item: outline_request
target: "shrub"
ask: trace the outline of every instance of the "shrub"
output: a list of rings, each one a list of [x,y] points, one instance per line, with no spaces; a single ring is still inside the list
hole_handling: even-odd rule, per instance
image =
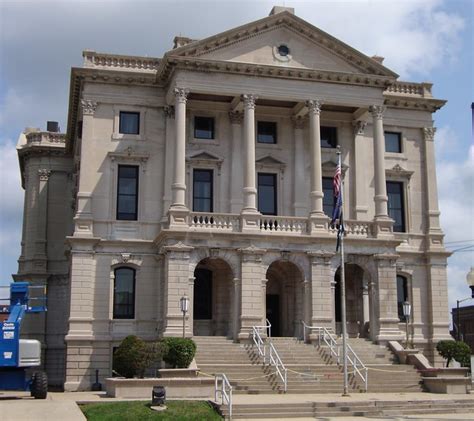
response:
[[[469,367],[470,363],[470,347],[466,343],[459,341],[449,340],[439,341],[436,347],[437,350],[443,358],[447,359],[447,367],[449,367],[449,363],[454,359],[460,363],[464,367]]]
[[[146,369],[152,365],[156,361],[161,359],[163,354],[163,346],[160,342],[152,343],[148,343],[133,335],[129,335],[123,340],[113,355],[113,368],[118,374],[127,378],[132,378],[136,376],[143,378]]]
[[[173,368],[188,368],[194,357],[196,349],[196,345],[193,340],[185,338],[179,338],[172,337],[168,338],[164,338],[162,341],[166,350],[163,356],[163,360],[167,363],[173,366]]]

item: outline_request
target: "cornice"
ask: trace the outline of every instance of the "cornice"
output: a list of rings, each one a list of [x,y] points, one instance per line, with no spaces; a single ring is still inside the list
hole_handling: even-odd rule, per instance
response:
[[[397,108],[411,110],[430,111],[428,112],[433,113],[440,109],[445,105],[447,101],[438,99],[418,97],[409,97],[388,95],[384,93],[384,105],[391,108]]]

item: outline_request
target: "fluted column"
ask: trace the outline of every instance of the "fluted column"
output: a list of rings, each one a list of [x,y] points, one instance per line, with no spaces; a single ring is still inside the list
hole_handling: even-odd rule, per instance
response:
[[[354,159],[355,163],[354,167],[355,177],[355,203],[354,216],[356,220],[367,220],[368,205],[367,200],[367,181],[366,165],[367,155],[366,140],[364,136],[365,127],[366,127],[367,122],[358,120],[353,123],[354,131]]]
[[[232,146],[231,175],[229,178],[230,206],[230,212],[235,214],[241,212],[243,205],[242,197],[243,185],[243,179],[235,175],[240,174],[242,166],[242,131],[243,113],[238,111],[233,111],[229,113],[232,132]]]
[[[321,145],[320,124],[321,102],[316,100],[310,100],[306,102],[309,111],[310,151],[311,182],[310,201],[311,206],[310,211],[311,215],[320,216],[324,216],[323,207],[322,174],[321,161]]]
[[[383,115],[385,111],[385,107],[381,106],[373,106],[369,108],[373,118],[373,131],[374,153],[374,164],[375,186],[375,195],[374,199],[375,203],[375,219],[386,219],[388,216],[387,204],[388,200],[386,189],[385,167],[384,163],[385,145],[383,123]]]
[[[256,202],[256,196],[257,192],[256,187],[255,160],[255,102],[257,97],[253,95],[242,95],[242,99],[244,103],[244,147],[245,153],[244,176],[244,185],[243,189],[244,199],[244,204],[243,211],[250,213],[257,213]]]
[[[293,186],[294,194],[294,199],[293,208],[295,216],[305,216],[305,212],[307,207],[303,186],[305,177],[305,165],[304,167],[305,156],[303,134],[303,129],[305,121],[302,117],[293,117],[294,137],[294,188]]]
[[[185,195],[186,191],[185,176],[185,136],[186,114],[186,104],[188,91],[183,88],[174,88],[175,100],[175,144],[174,167],[172,189],[172,208],[185,208]]]
[[[165,122],[165,159],[164,163],[165,169],[164,168],[163,203],[163,209],[162,213],[164,222],[167,220],[167,214],[172,202],[172,196],[171,189],[174,169],[172,163],[174,162],[175,154],[174,148],[175,144],[175,121],[174,123],[175,113],[174,106],[165,106],[163,111]]]

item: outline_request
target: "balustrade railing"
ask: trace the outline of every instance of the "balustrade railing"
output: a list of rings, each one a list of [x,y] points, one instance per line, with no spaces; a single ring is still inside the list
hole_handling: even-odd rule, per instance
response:
[[[205,229],[203,230],[209,229],[238,232],[240,229],[240,216],[233,214],[205,213],[201,212],[190,212],[190,227],[192,228]]]
[[[269,364],[275,368],[277,372],[284,385],[284,391],[286,394],[287,390],[287,370],[282,361],[272,342],[270,342],[269,345]]]
[[[373,223],[368,221],[344,220],[344,227],[346,236],[355,237],[364,237],[362,238],[372,237],[374,233],[373,228]],[[337,228],[329,228],[330,232],[334,234],[337,232]]]
[[[232,419],[232,387],[226,375],[222,373],[215,375],[215,400],[216,404],[220,395],[221,401],[221,405],[227,405],[229,410],[229,419]]]
[[[307,234],[307,218],[301,217],[270,216],[262,216],[260,219],[260,231],[268,233],[276,232],[280,233],[297,234]]]

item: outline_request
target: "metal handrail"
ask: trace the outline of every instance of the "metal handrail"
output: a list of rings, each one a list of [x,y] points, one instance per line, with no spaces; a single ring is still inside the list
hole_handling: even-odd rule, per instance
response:
[[[307,325],[302,319],[303,328],[304,342],[306,342],[306,330],[318,330],[318,345],[321,346],[321,338],[329,348],[331,355],[335,356],[338,366],[340,363],[340,349],[338,344],[336,340],[329,330],[326,327],[312,326]]]
[[[260,334],[259,329],[262,326],[253,326],[252,329],[252,337],[253,341],[257,348],[260,356],[263,357],[264,362],[265,364],[266,354],[266,349],[265,344]]]
[[[218,403],[218,396],[220,393],[221,399],[221,405],[227,404],[229,409],[229,419],[232,419],[232,387],[227,377],[224,373],[220,373],[215,375],[215,402]]]
[[[347,359],[353,368],[354,369],[354,373],[358,374],[364,383],[366,393],[368,389],[368,369],[363,363],[349,344],[347,344]]]
[[[277,372],[277,373],[281,379],[284,385],[284,391],[286,394],[287,390],[287,370],[282,361],[272,342],[270,342],[269,345],[269,361],[270,365],[275,367]]]

